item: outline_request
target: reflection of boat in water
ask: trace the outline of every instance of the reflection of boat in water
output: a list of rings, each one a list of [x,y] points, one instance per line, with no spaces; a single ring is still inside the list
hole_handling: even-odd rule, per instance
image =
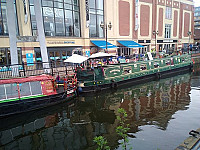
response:
[[[139,125],[152,124],[156,125],[162,129],[166,129],[168,122],[171,118],[174,113],[179,110],[184,110],[188,108],[184,106],[188,106],[190,102],[189,91],[191,90],[190,83],[190,74],[181,75],[156,81],[149,82],[148,84],[143,84],[132,87],[126,88],[119,88],[118,90],[114,91],[101,92],[93,97],[90,95],[82,97],[81,99],[86,99],[86,103],[93,103],[94,100],[95,105],[99,107],[104,107],[115,111],[116,114],[118,107],[123,108],[126,110],[130,124],[135,124]],[[87,101],[90,99],[92,101]],[[98,100],[101,99],[102,101]],[[86,105],[92,105],[88,104]]]
[[[92,69],[77,69],[77,76],[79,83],[80,81],[79,87],[80,91],[85,92],[99,91],[105,89],[118,87],[119,85],[123,85],[129,83],[134,83],[136,84],[143,83],[146,81],[151,81],[155,79],[157,79],[169,77],[173,75],[177,75],[180,73],[185,72],[190,70],[192,66],[191,56],[187,54],[184,55],[171,57],[169,57],[163,58],[150,61],[140,61],[133,63],[124,63],[108,65],[103,66]]]
[[[114,150],[118,145],[118,137],[114,129],[119,125],[116,119],[117,110],[119,107],[125,109],[128,114],[128,122],[131,128],[130,132],[133,133],[139,131],[139,125],[153,124],[162,129],[166,129],[168,122],[176,111],[186,109],[185,106],[189,104],[190,78],[188,74],[183,75],[181,75],[171,78],[150,82],[148,84],[131,87],[125,89],[119,88],[116,90],[100,92],[93,95],[91,94],[84,97],[78,97],[81,99],[73,106],[73,102],[68,109],[60,107],[60,109],[52,107],[55,110],[49,116],[43,115],[47,113],[28,115],[26,116],[31,119],[28,121],[23,120],[23,115],[21,121],[17,124],[17,119],[16,118],[12,125],[12,118],[8,123],[8,128],[4,123],[4,128],[0,132],[0,149],[10,149],[14,147],[19,150],[21,146],[30,149],[88,149],[86,148],[94,149],[94,145],[93,140],[94,136],[103,134],[111,145]],[[1,119],[0,122],[4,122]]]

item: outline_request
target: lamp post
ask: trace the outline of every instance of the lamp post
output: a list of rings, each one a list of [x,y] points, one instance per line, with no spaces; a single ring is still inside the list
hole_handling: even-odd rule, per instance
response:
[[[107,49],[107,33],[108,29],[111,30],[112,26],[111,22],[108,23],[110,24],[104,24],[104,22],[101,22],[100,27],[104,30],[105,30],[106,46],[106,52],[108,52]]]
[[[157,53],[157,48],[156,44],[157,40],[156,42],[157,39],[157,35],[159,34],[159,32],[154,30],[153,33],[154,36],[155,34],[155,50]]]
[[[188,48],[188,52],[189,54],[190,46],[190,38],[192,34],[191,30],[190,32],[189,30],[188,33],[187,33],[189,37]]]

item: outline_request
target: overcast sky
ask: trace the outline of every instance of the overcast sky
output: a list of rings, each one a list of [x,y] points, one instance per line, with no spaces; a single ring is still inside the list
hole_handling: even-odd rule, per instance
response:
[[[195,4],[195,8],[197,6],[200,6],[200,0],[194,0]]]

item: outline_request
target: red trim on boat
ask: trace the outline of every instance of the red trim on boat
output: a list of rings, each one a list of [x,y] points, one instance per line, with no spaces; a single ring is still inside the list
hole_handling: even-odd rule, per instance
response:
[[[38,76],[33,76],[22,78],[18,78],[6,79],[2,79],[0,80],[0,84],[8,84],[17,83],[21,83],[35,81],[39,81],[50,80],[54,80],[54,78],[52,76],[48,75],[42,75]]]

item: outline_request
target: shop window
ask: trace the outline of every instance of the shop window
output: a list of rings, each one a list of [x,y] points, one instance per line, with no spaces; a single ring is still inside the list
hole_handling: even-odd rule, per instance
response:
[[[0,48],[0,66],[6,65],[10,65],[11,64],[11,60],[10,49],[8,48]],[[21,64],[22,63],[22,59],[21,48],[17,48],[18,54],[18,64]]]
[[[133,53],[131,53],[132,49],[124,47],[120,47],[122,48],[118,48],[118,56],[129,56]]]
[[[0,100],[5,99],[6,99],[5,90],[5,89],[4,85],[0,85]]]
[[[13,84],[5,84],[6,93],[7,97],[7,99],[15,98],[19,98],[17,84],[15,83]]]

